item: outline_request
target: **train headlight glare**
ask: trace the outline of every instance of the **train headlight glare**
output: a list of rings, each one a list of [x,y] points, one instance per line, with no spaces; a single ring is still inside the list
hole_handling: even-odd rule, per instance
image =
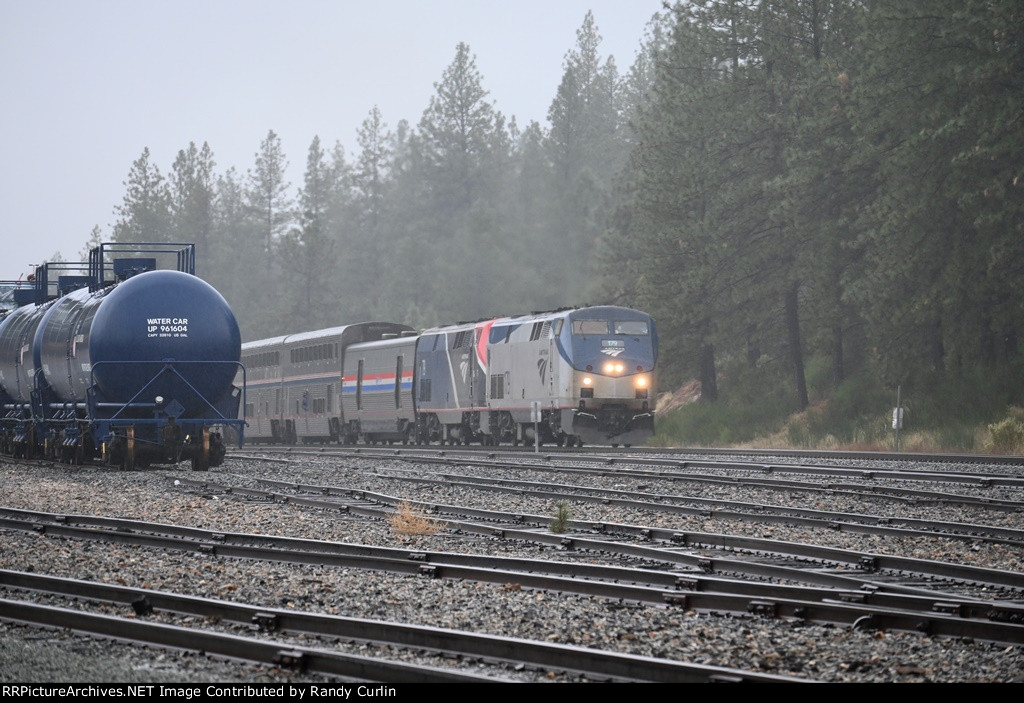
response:
[[[588,376],[587,376],[582,379],[582,381],[583,385],[588,386],[592,385],[592,378]]]
[[[639,376],[636,380],[635,384],[637,388],[646,388],[648,383],[647,377],[643,376]]]
[[[603,367],[604,372],[609,374],[613,372],[614,370],[614,364],[611,362],[606,362]]]
[[[615,366],[615,372],[617,373],[621,373],[623,372],[625,367],[622,363],[616,363]]]

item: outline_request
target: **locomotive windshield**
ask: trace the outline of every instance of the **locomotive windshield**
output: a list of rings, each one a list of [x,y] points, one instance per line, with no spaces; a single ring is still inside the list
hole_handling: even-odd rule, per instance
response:
[[[609,334],[609,324],[607,320],[574,320],[572,324],[572,330],[573,334],[582,335],[605,334]]]
[[[649,334],[648,322],[644,320],[617,320],[610,323],[608,320],[587,320],[573,320],[572,325],[572,332],[576,335],[606,335],[610,333],[610,327],[613,327],[613,333],[617,335],[645,336]]]
[[[614,321],[614,333],[622,335],[635,335],[642,336],[648,334],[648,322],[641,320],[627,320],[623,321]]]

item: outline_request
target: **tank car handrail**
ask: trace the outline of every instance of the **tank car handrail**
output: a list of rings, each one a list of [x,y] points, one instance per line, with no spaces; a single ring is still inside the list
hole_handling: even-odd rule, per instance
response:
[[[178,271],[191,275],[195,275],[196,256],[194,243],[176,242],[103,242],[89,251],[88,272],[90,293],[106,287],[105,274],[114,264],[105,260],[105,255],[116,254],[175,254],[177,260],[176,265]]]

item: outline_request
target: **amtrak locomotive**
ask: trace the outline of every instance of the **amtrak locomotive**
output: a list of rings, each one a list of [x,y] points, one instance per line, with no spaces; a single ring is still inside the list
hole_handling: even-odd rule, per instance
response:
[[[653,435],[657,334],[648,314],[622,307],[600,306],[493,319],[429,329],[418,333],[404,325],[372,322],[246,343],[242,346],[243,363],[249,373],[248,434],[249,440],[286,443],[307,442],[497,443],[634,444]]]
[[[194,275],[194,244],[103,244],[91,252],[88,265],[47,264],[38,268],[31,286],[13,289],[16,306],[0,324],[0,450],[21,457],[43,456],[78,463],[95,457],[131,469],[138,463],[190,461],[199,471],[220,464],[226,452],[220,428],[233,427],[241,439],[244,421],[237,417],[244,390],[244,372],[239,363],[241,342],[238,324],[222,295]],[[157,260],[176,259],[175,269],[157,270]],[[70,268],[78,267],[77,275],[51,276]],[[241,386],[233,384],[239,374]]]

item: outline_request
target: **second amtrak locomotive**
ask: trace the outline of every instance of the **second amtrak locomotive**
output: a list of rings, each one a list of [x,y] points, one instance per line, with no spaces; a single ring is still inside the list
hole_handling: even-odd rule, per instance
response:
[[[657,337],[653,321],[646,313],[621,307],[600,306],[507,317],[428,329],[418,334],[406,326],[383,323],[366,323],[247,343],[242,347],[243,363],[249,371],[249,440],[288,442],[368,442],[514,443],[535,441],[535,426],[541,442],[574,445],[586,443],[634,444],[653,434]]]

